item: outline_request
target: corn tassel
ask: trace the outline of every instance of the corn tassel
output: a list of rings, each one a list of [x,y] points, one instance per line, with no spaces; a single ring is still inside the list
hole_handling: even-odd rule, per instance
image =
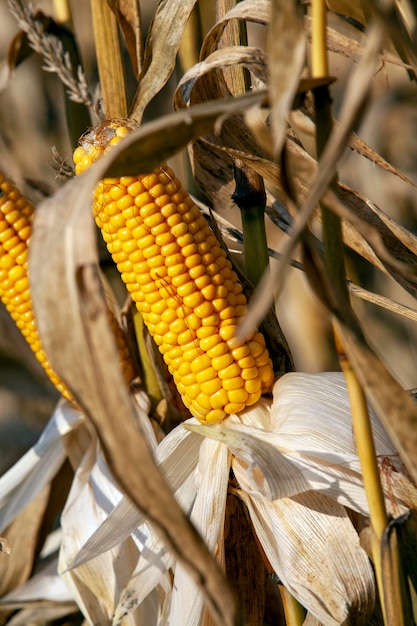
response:
[[[206,221],[171,169],[164,164],[148,175],[104,179],[96,188],[93,204],[94,217],[112,256],[130,293],[165,361],[185,404],[196,418],[203,423],[215,423],[257,402],[262,394],[270,389],[274,378],[272,366],[262,333],[256,332],[246,342],[236,338],[237,324],[246,311],[247,301],[235,272]],[[113,145],[130,132],[129,122],[110,120],[84,135],[74,153],[76,173],[80,174]]]
[[[41,343],[37,330],[30,295],[30,287],[28,273],[28,248],[32,230],[34,207],[20,192],[17,187],[0,172],[0,298],[46,372],[51,381],[59,392],[67,399],[74,402],[71,394],[65,385],[51,367]],[[134,372],[123,333],[113,314],[109,312],[111,326],[115,334],[121,361],[122,369],[126,379],[130,381],[134,378]]]

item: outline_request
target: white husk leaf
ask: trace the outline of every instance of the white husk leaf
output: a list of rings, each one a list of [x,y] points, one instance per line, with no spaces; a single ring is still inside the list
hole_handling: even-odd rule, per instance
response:
[[[224,566],[224,547],[222,539],[225,515],[226,500],[230,463],[230,453],[225,445],[205,439],[201,444],[198,468],[195,477],[196,496],[190,518],[193,523],[203,536],[208,547],[215,555],[220,564]],[[181,564],[176,564],[170,618],[170,624],[183,624],[189,626],[200,625],[204,604],[203,598],[197,587]]]
[[[65,459],[66,454],[62,439],[85,420],[84,415],[72,408],[68,402],[62,401],[58,405],[37,443],[11,468],[0,479],[0,529],[6,528],[16,516],[44,487],[55,475]]]
[[[354,615],[373,608],[375,593],[373,573],[367,555],[360,546],[358,536],[342,506],[320,494],[308,492],[293,498],[283,498],[272,503],[263,498],[255,499],[240,491],[241,497],[248,507],[256,533],[274,570],[291,593],[327,626],[337,626],[349,618],[354,624]]]

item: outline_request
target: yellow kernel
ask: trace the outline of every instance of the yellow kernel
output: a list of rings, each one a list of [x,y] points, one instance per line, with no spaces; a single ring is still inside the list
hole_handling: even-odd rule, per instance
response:
[[[170,277],[180,273],[186,272],[187,268],[183,262],[183,258],[180,252],[172,255],[165,257],[165,263],[169,270],[168,270]],[[175,267],[177,269],[171,269]]]
[[[161,299],[160,301],[153,304],[152,307],[152,312],[159,315],[163,315],[168,309],[165,301]],[[168,320],[163,320],[166,321]]]
[[[217,313],[216,313],[202,319],[202,324],[203,326],[207,326],[218,327],[219,325],[219,317]]]
[[[127,187],[127,191],[129,195],[133,198],[135,198],[139,195],[144,191],[144,188],[140,181],[134,178],[134,182],[133,182]]]
[[[203,297],[199,291],[195,291],[195,292],[188,295],[183,298],[183,302],[184,306],[188,307],[193,310],[195,310],[198,306],[202,304],[203,300]]]
[[[120,211],[122,211],[133,206],[134,205],[134,201],[132,197],[128,194],[124,192],[124,195],[117,200],[117,206]]]
[[[196,375],[190,371],[186,372],[188,373],[182,375],[181,380],[182,383],[187,387],[191,385],[197,384]],[[190,363],[186,361],[185,365],[189,367],[190,367]]]
[[[141,209],[148,206],[146,205],[154,205],[153,200],[151,195],[146,191],[142,192],[144,193],[141,193],[135,197],[135,205],[140,209]]]
[[[13,267],[12,267],[9,272],[8,277],[12,282],[15,282],[21,278],[26,275],[26,271],[22,266],[18,265],[17,265]]]
[[[150,246],[155,244],[155,239],[153,235],[151,234],[143,234],[142,233],[140,237],[137,236],[138,232],[132,231],[135,232],[134,237],[137,241],[137,245],[139,249],[144,250]],[[142,229],[139,229],[143,232],[141,233],[146,232]]]
[[[250,348],[248,344],[239,347],[232,350],[232,354],[235,360],[239,361],[239,359],[241,359],[251,354]]]
[[[158,291],[153,292],[144,294],[145,298],[144,305],[147,304],[144,307],[144,312],[150,312],[151,310],[151,305],[160,299],[160,295]]]
[[[262,386],[261,378],[258,376],[257,378],[246,380],[244,384],[244,387],[248,394],[255,394],[259,391],[261,390],[261,384]]]
[[[190,268],[189,272],[190,276],[193,280],[200,279],[205,276],[206,276],[206,270],[204,265],[200,264]],[[201,288],[198,284],[197,287]],[[206,285],[200,285],[204,287]],[[202,281],[200,280],[200,284]]]
[[[155,243],[157,243],[160,247],[165,246],[175,241],[175,239],[172,234],[168,231],[158,234],[155,238]],[[166,256],[168,255],[163,255]]]
[[[187,268],[191,269],[199,265],[201,265],[201,258],[199,254],[194,254],[185,258],[185,263],[187,266]]]
[[[242,369],[251,368],[252,368],[256,366],[255,359],[250,355],[237,360],[239,365]]]
[[[195,279],[195,283],[197,287],[201,290],[202,289],[211,283],[211,279],[209,275],[206,273],[205,274]],[[192,271],[191,269],[190,272]]]
[[[158,182],[158,183],[152,186],[149,191],[153,198],[157,198],[162,196],[165,195],[165,186]]]
[[[188,329],[178,335],[178,344],[182,346],[183,345],[192,341],[195,337],[195,332],[190,329]]]
[[[255,359],[255,363],[257,367],[268,365],[270,362],[269,354],[265,347],[263,352],[260,356]]]
[[[258,368],[259,375],[262,381],[262,384],[263,388],[267,388],[269,389],[272,385],[274,381],[274,373],[272,367],[269,365],[265,365],[267,366],[262,366]]]
[[[186,257],[194,255],[198,252],[198,248],[197,244],[193,243],[191,243],[181,248],[183,249],[181,249],[182,254]]]
[[[227,308],[231,308],[232,307],[227,307],[227,300],[224,298],[217,298],[212,301],[215,310],[219,312],[223,311]],[[226,317],[232,317],[232,315],[228,316]],[[233,313],[234,315],[234,310]]]
[[[201,293],[202,293],[206,300],[213,301],[216,296],[216,286],[210,282],[211,283],[201,289]],[[207,274],[207,277],[210,281],[210,279]]]
[[[202,371],[210,367],[211,365],[211,360],[204,354],[203,354],[195,358],[191,364],[191,368],[193,372],[197,373]]]
[[[186,324],[185,320],[177,318],[170,324],[170,330],[178,335],[184,333],[188,328],[187,324]]]
[[[232,377],[240,375],[240,369],[238,365],[233,362],[233,358],[229,352],[225,353],[212,359],[212,367],[218,371],[220,378]],[[232,368],[229,374],[229,371],[222,375],[220,375],[220,372],[224,372],[230,368]]]
[[[216,378],[217,374],[216,370],[212,367],[209,367],[197,373],[196,372],[196,376],[197,382],[201,384],[201,383],[209,381]]]
[[[224,410],[228,415],[236,414],[244,410],[245,406],[245,404],[241,403],[230,403],[224,406]]]
[[[229,352],[229,350],[227,344],[222,341],[221,342],[214,346],[208,350],[207,349],[207,354],[211,359],[215,359],[224,355]]]
[[[218,333],[209,336],[200,340],[200,346],[202,350],[206,352],[217,345],[222,342],[220,335]]]
[[[227,379],[238,377],[241,375],[241,370],[237,363],[234,362],[229,365],[220,370],[219,370],[218,374],[219,376],[222,380]],[[223,358],[228,355],[223,355],[225,356],[219,357],[219,361],[221,359],[227,360]],[[215,365],[213,361],[213,368],[214,366]]]
[[[150,269],[159,269],[164,267],[163,259],[162,255],[158,254],[153,257],[154,258],[149,258],[147,261]],[[166,272],[163,273],[166,275]]]
[[[159,255],[160,249],[156,244],[153,244],[143,250],[143,254],[146,259],[149,259],[155,257]]]
[[[187,280],[189,281],[185,284],[178,287],[177,292],[180,297],[184,298],[196,292],[196,288],[193,282],[189,280]],[[187,276],[188,278],[188,274],[186,274]]]
[[[249,367],[251,368],[246,368],[242,370],[241,375],[244,380],[250,380],[255,378],[259,375],[259,371],[257,367]]]
[[[166,220],[169,227],[172,228],[182,222],[182,215],[181,217],[180,213],[177,212],[172,215],[169,216]]]
[[[223,340],[227,342],[235,338],[236,332],[236,327],[235,325],[231,325],[223,326],[223,324],[219,330],[219,333]],[[244,342],[242,340],[241,345],[244,345]],[[238,347],[240,346],[236,346],[234,347]]]
[[[110,188],[110,195],[112,199],[112,200],[116,201],[120,199],[124,194],[125,196],[125,189],[120,186],[116,185]]]
[[[177,240],[181,237],[186,235],[188,232],[188,227],[185,223],[181,221],[181,222],[177,224],[172,226],[171,229],[172,234],[177,238]]]
[[[161,320],[170,325],[177,319],[177,315],[175,310],[169,308],[165,308],[161,313]],[[162,301],[160,302],[165,304],[165,300],[160,300]]]
[[[18,280],[15,284],[15,290],[20,293],[25,291],[29,289],[29,282],[28,277],[25,276],[25,277]]]
[[[212,408],[210,402],[209,396],[201,392],[200,392],[196,398],[195,399],[196,402],[203,408],[207,410],[211,409]]]
[[[213,409],[206,414],[205,419],[205,423],[210,424],[212,424],[217,423],[221,421],[226,417],[226,414],[223,410],[219,409]]]
[[[209,397],[211,406],[214,409],[218,409],[222,408],[230,401],[228,392],[221,388],[216,391],[211,393]]]
[[[191,374],[191,370],[190,363],[186,361],[184,361],[181,357],[181,363],[178,369],[178,374],[182,377],[184,377],[190,374]]]
[[[182,286],[186,285],[190,283],[190,280],[188,274],[184,272],[182,274],[175,276],[171,278],[171,282],[174,287],[178,288]]]
[[[222,379],[222,387],[227,391],[244,387],[245,383],[245,382],[240,376],[236,376],[238,377]]]
[[[188,349],[186,345],[182,346],[183,354],[183,359],[191,363],[197,358],[201,355],[200,351],[196,348],[194,343],[192,341]]]
[[[161,248],[161,254],[165,257],[176,255],[179,251],[179,247],[176,242],[171,242]]]
[[[194,313],[190,313],[190,314],[186,316],[186,322],[189,328],[195,330],[199,329],[201,325],[201,321]]]
[[[202,423],[205,423],[206,419],[207,410],[206,410],[197,403],[196,400],[193,400],[189,408],[190,411],[195,418]]]
[[[257,358],[258,357],[264,352],[264,348],[261,344],[256,341],[252,340],[247,343],[247,345],[253,357]]]
[[[168,228],[161,213],[157,211],[156,207],[154,211],[147,211],[146,216],[142,215],[141,216],[144,221],[145,226],[150,229],[153,235],[156,236],[168,230]],[[146,212],[144,209],[141,209],[141,214]]]
[[[248,392],[243,388],[238,388],[240,389],[231,390],[227,393],[229,401],[229,402],[238,403],[245,403],[248,397]]]
[[[208,395],[214,394],[222,388],[222,384],[220,379],[217,377],[205,382],[201,382],[201,391]],[[228,397],[226,393],[226,399],[225,403],[229,402],[228,401]]]
[[[177,334],[172,332],[173,331],[169,331],[164,334],[163,338],[163,342],[168,345],[177,345],[178,343],[177,338],[178,338]]]
[[[203,319],[207,318],[212,315],[213,311],[213,305],[209,302],[203,302],[202,304],[194,308],[194,312],[198,317]]]
[[[200,392],[200,385],[196,383],[191,385],[186,386],[186,393],[185,395],[189,397],[191,399],[195,399],[198,395]]]

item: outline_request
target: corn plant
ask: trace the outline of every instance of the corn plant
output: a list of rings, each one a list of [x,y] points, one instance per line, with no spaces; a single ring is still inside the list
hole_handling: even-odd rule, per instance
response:
[[[0,86],[7,95],[27,63],[35,62],[36,81],[49,90],[45,75],[54,74],[53,93],[58,93],[56,143],[35,131],[41,181],[34,185],[26,155],[18,149],[0,160],[0,298],[61,397],[36,444],[0,478],[1,585],[0,618],[4,624],[78,623],[108,625],[190,625],[413,624],[416,619],[415,510],[417,503],[417,408],[411,391],[415,378],[408,346],[393,337],[393,323],[415,341],[416,247],[412,224],[416,184],[413,143],[416,67],[415,8],[412,3],[273,0],[162,0],[153,6],[139,0],[56,1],[41,7],[8,0],[7,13],[18,31],[9,44]],[[315,320],[318,351],[314,372],[304,372],[303,349],[311,341],[303,321]],[[15,146],[25,133],[25,118],[12,119]],[[389,321],[374,338],[375,306]],[[311,300],[306,308],[293,297],[301,284]]]

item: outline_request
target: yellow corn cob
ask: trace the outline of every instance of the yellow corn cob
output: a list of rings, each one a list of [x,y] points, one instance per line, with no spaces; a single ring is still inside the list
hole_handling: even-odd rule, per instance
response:
[[[30,297],[27,258],[28,254],[28,247],[31,234],[34,209],[32,205],[8,179],[0,171],[0,298],[24,336],[52,382],[60,393],[69,400],[73,401],[71,394],[64,384],[52,369],[44,351],[37,331]],[[130,381],[134,378],[134,372],[122,331],[113,315],[109,312],[111,324],[115,334],[121,361],[122,369],[126,379]]]
[[[29,283],[27,267],[28,245],[31,234],[34,209],[32,205],[6,177],[0,171],[0,298],[24,336],[54,385],[67,399],[71,399],[71,395],[63,383],[51,368],[41,344],[36,327],[29,291]]]
[[[149,175],[104,179],[96,188],[93,205],[94,217],[125,283],[161,353],[172,375],[185,404],[199,421],[206,423],[216,422],[253,404],[271,387],[274,378],[271,361],[262,334],[257,332],[246,342],[237,339],[236,330],[239,319],[246,312],[247,302],[235,272],[206,221],[171,169],[164,164]],[[80,174],[107,150],[130,132],[131,128],[127,121],[108,120],[83,136],[74,154],[76,173]]]

